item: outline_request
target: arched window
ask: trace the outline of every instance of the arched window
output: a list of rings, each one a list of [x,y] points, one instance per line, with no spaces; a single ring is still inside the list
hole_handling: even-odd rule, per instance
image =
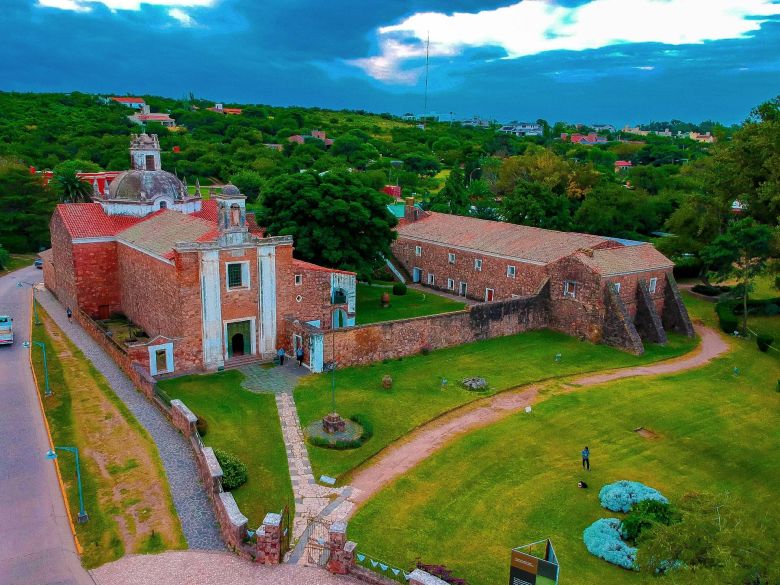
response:
[[[241,209],[239,205],[234,203],[230,208],[230,225],[236,227],[240,225]]]
[[[166,209],[167,207],[167,201],[163,200],[161,200],[159,204],[159,209]]]

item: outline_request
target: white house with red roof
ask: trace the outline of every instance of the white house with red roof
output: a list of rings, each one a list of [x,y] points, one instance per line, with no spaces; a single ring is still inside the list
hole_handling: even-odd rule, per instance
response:
[[[124,97],[117,96],[113,96],[109,98],[110,100],[131,108],[139,110],[142,110],[146,104],[144,99],[139,97],[132,97],[128,96]]]
[[[314,372],[323,370],[322,334],[331,329],[355,324],[355,274],[294,260],[291,236],[269,237],[246,210],[244,197],[234,185],[225,185],[214,198],[204,201],[199,192],[191,196],[182,181],[160,168],[158,137],[142,134],[131,138],[131,169],[118,174],[103,192],[96,192],[92,203],[58,205],[50,222],[52,249],[44,255],[44,284],[68,307],[86,319],[102,320],[120,312],[148,334],[150,341],[127,348],[135,361],[152,375],[219,369],[223,366],[273,358],[280,346],[290,353],[303,344],[303,338],[292,331],[292,323],[306,323],[321,333],[306,337],[305,362]]]

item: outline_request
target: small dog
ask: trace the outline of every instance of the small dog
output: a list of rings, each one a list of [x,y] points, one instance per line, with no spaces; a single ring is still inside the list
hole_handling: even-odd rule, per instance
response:
[[[577,487],[584,489],[588,487],[587,483],[585,482],[580,480],[577,485],[579,486]]]

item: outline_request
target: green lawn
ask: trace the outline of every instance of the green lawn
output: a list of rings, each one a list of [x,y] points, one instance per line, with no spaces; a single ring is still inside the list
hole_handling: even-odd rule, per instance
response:
[[[416,427],[456,407],[486,395],[467,391],[457,381],[470,376],[483,376],[491,386],[490,394],[535,381],[563,375],[636,365],[680,355],[695,346],[695,340],[673,335],[666,346],[647,345],[645,355],[637,357],[610,347],[583,342],[563,334],[549,331],[536,331],[508,337],[497,338],[433,352],[426,356],[420,355],[367,366],[347,368],[336,372],[337,410],[345,417],[362,413],[373,423],[374,436],[358,449],[338,451],[308,445],[308,450],[315,476],[325,474],[345,480],[345,474]],[[328,373],[304,378],[295,390],[295,399],[303,427],[330,411],[330,379]],[[386,374],[390,374],[394,381],[391,391],[382,390],[381,379]],[[555,353],[562,353],[562,361],[554,362]],[[450,381],[444,389],[440,383],[443,377]]]
[[[755,513],[776,518],[774,532],[765,536],[775,542],[780,536],[780,510],[775,491],[780,482],[780,414],[776,389],[780,365],[746,341],[732,340],[733,351],[703,368],[675,375],[621,381],[551,397],[535,406],[532,414],[520,413],[455,441],[374,497],[352,518],[348,536],[365,552],[399,567],[410,567],[418,555],[424,562],[445,564],[473,585],[491,585],[507,581],[510,548],[548,537],[552,538],[561,566],[560,584],[593,584],[660,583],[658,579],[619,569],[589,554],[582,543],[582,531],[595,519],[616,515],[599,507],[598,491],[604,484],[622,479],[638,480],[659,489],[673,501],[690,491],[728,491],[740,497]],[[688,308],[714,323],[712,304],[694,299]],[[579,452],[585,444],[591,448],[592,472],[580,470]],[[632,431],[641,426],[654,430],[660,438],[649,440]],[[590,489],[577,489],[577,480],[586,479]]]
[[[428,291],[422,292],[408,287],[407,295],[397,296],[392,294],[392,285],[380,284],[371,285],[359,283],[356,290],[357,298],[356,317],[358,325],[393,320],[403,319],[461,310],[465,307],[465,303],[455,301]],[[390,293],[390,307],[384,309],[381,305],[381,297],[384,292]]]
[[[293,509],[293,497],[286,456],[274,395],[251,393],[240,386],[243,376],[239,371],[233,370],[216,374],[187,376],[160,382],[160,387],[172,398],[180,398],[196,415],[204,417],[208,424],[208,431],[203,440],[206,445],[223,449],[236,455],[248,468],[249,476],[247,483],[232,492],[242,512],[249,520],[249,526],[253,529],[260,525],[266,513],[280,511],[286,503]]]

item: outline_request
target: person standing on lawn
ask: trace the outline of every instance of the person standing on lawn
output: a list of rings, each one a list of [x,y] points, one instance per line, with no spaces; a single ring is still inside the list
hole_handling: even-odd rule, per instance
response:
[[[582,461],[582,467],[589,471],[590,469],[589,456],[590,454],[589,449],[586,445],[582,452],[581,451]]]
[[[285,352],[284,348],[280,347],[277,352],[277,354],[279,361],[279,365],[282,366],[284,365],[285,353]]]
[[[303,348],[299,346],[296,350],[296,358],[298,361],[298,366],[301,368],[304,357],[304,352]]]

